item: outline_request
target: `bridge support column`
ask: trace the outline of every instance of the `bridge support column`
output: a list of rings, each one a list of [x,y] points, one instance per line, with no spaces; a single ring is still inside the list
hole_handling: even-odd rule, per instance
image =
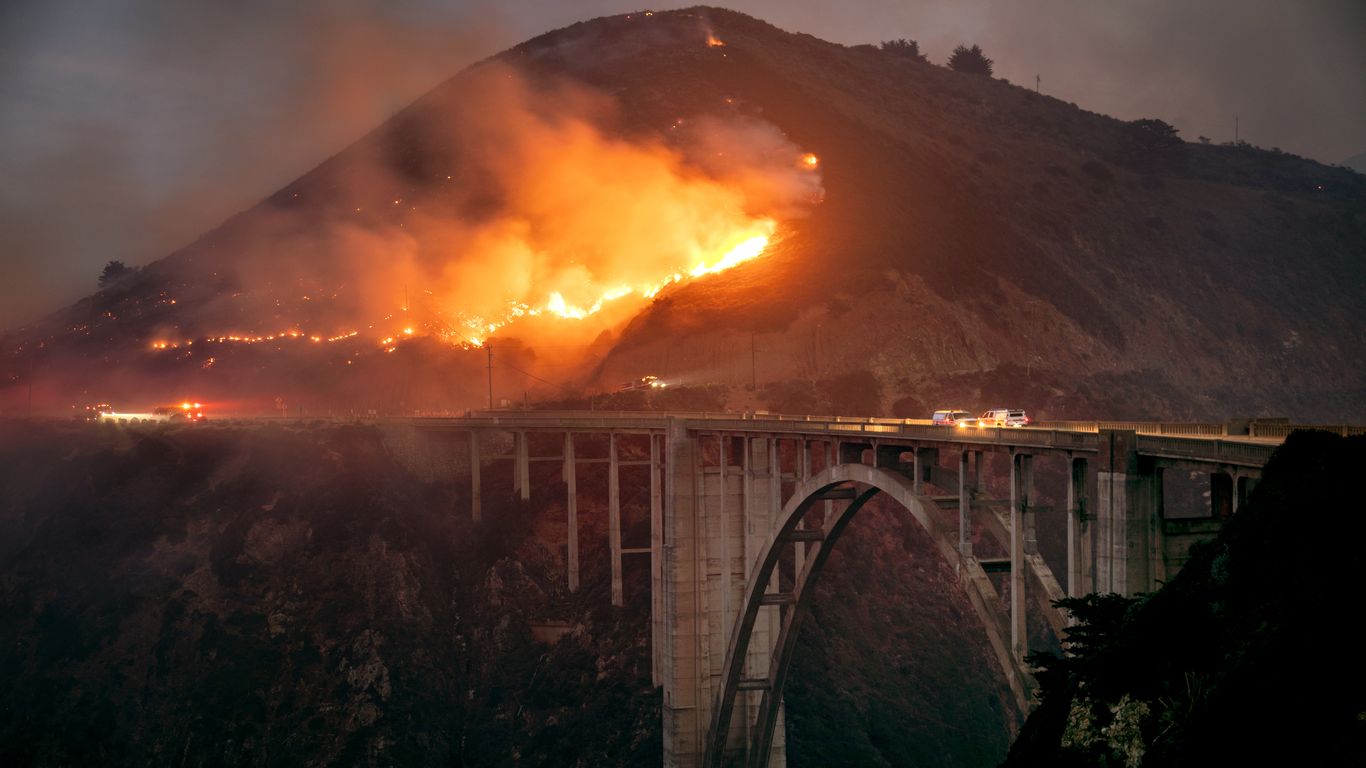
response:
[[[1151,460],[1141,460],[1136,452],[1136,432],[1125,430],[1101,430],[1100,436],[1101,447],[1098,466],[1098,494],[1096,514],[1096,591],[1130,596],[1153,589],[1157,572],[1153,564],[1157,542],[1152,531],[1159,526],[1158,511],[1161,490],[1157,469]]]
[[[914,458],[913,473],[913,485],[914,493],[918,495],[924,493],[924,482],[933,480],[934,471],[938,463],[938,448],[915,448],[912,453]]]
[[[824,458],[822,470],[828,469],[835,463],[836,447],[832,441],[825,441],[823,454]],[[822,524],[832,518],[834,509],[832,501],[826,500],[823,504],[823,511]]]
[[[959,497],[958,501],[959,511],[959,531],[958,544],[960,554],[965,557],[970,557],[972,553],[971,544],[969,540],[970,526],[970,492],[968,477],[969,451],[961,451],[959,459]]]
[[[704,757],[706,731],[710,718],[711,689],[705,683],[710,668],[705,576],[699,566],[705,554],[701,491],[701,455],[695,443],[690,440],[682,419],[668,418],[662,577],[664,606],[663,689],[663,766],[684,768],[699,765]]]
[[[622,577],[622,556],[619,479],[619,462],[616,437],[616,433],[609,433],[609,472],[608,483],[609,505],[609,545],[611,561],[611,604],[621,608],[624,604]]]
[[[1211,517],[1222,519],[1230,517],[1235,510],[1234,478],[1227,472],[1221,470],[1209,473],[1210,485]]]
[[[1257,477],[1245,475],[1240,472],[1234,476],[1234,512],[1236,513],[1247,501],[1250,494],[1255,487],[1257,482]]]
[[[514,437],[514,491],[518,492],[522,501],[529,501],[530,497],[529,470],[529,450],[526,432],[515,432]]]
[[[471,517],[474,522],[479,522],[482,518],[481,487],[481,467],[482,461],[480,450],[479,433],[472,429],[469,433],[469,477],[471,496]]]
[[[1078,597],[1094,591],[1093,578],[1091,535],[1087,497],[1088,461],[1082,458],[1071,458],[1067,500],[1067,594],[1071,597]]]
[[[566,497],[567,529],[567,583],[569,591],[574,592],[578,590],[580,573],[579,566],[577,502],[575,452],[572,432],[566,432],[564,446],[564,480],[567,486]]]
[[[649,474],[650,496],[651,567],[651,633],[652,685],[663,686],[665,674],[662,650],[665,644],[664,631],[665,625],[663,603],[663,560],[664,542],[663,519],[663,492],[661,480],[661,437],[651,433]]]
[[[1028,651],[1026,600],[1026,555],[1037,553],[1034,525],[1034,514],[1031,508],[1033,485],[1032,456],[1025,454],[1012,454],[1011,470],[1010,557],[1011,561],[1010,580],[1010,616],[1012,652],[1017,660],[1023,660]]]
[[[811,477],[810,444],[805,438],[798,439],[797,476],[797,485],[803,484]],[[806,550],[805,542],[794,542],[794,572],[800,573],[804,567]],[[801,527],[802,521],[797,525]]]

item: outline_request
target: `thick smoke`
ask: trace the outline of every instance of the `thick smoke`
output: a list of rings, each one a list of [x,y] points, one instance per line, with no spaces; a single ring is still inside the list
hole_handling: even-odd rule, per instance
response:
[[[424,0],[400,4],[321,0],[292,2],[182,3],[153,0],[114,4],[53,0],[20,0],[0,4],[0,125],[0,230],[7,234],[0,252],[0,329],[9,329],[93,291],[102,265],[111,258],[140,266],[161,258],[302,173],[480,55],[492,53],[501,33],[502,13],[488,4],[453,4]]]
[[[633,315],[666,283],[716,265],[739,246],[756,251],[761,240],[782,236],[782,224],[804,215],[822,196],[819,173],[803,161],[803,152],[771,124],[739,115],[689,118],[658,134],[627,136],[620,130],[613,102],[601,93],[570,81],[537,82],[504,65],[487,64],[462,77],[455,100],[419,110],[408,133],[422,146],[454,149],[447,165],[419,184],[397,173],[387,153],[347,167],[328,182],[346,189],[371,191],[382,212],[372,217],[364,201],[326,225],[272,220],[272,231],[250,237],[259,247],[241,269],[246,290],[275,290],[303,283],[321,263],[337,293],[334,303],[353,315],[324,332],[354,329],[377,338],[434,335],[455,343],[480,343],[493,334],[511,334],[529,342],[584,343]],[[293,274],[280,258],[281,252],[295,254]]]

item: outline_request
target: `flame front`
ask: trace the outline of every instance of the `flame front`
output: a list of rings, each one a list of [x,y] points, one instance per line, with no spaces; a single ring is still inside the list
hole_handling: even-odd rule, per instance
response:
[[[605,330],[620,326],[668,287],[714,275],[762,257],[786,222],[804,215],[823,195],[816,156],[797,148],[771,123],[734,114],[734,97],[717,96],[716,115],[682,115],[659,135],[626,135],[611,125],[609,97],[581,85],[533,83],[516,71],[490,63],[463,84],[462,101],[435,130],[456,132],[461,145],[479,148],[436,176],[438,189],[416,186],[406,177],[379,176],[345,180],[358,196],[324,235],[296,242],[273,236],[256,261],[242,260],[243,283],[301,286],[294,301],[307,302],[307,313],[297,317],[262,301],[272,317],[251,333],[232,329],[202,338],[208,344],[313,344],[374,345],[389,351],[418,338],[433,337],[457,344],[479,345],[512,324],[521,338],[558,344],[583,344]],[[291,251],[328,254],[325,276],[309,265],[293,268],[277,256]],[[180,350],[191,343],[169,332],[149,344],[155,350]],[[308,227],[280,226],[291,238]],[[267,331],[278,322],[293,322],[285,331]]]

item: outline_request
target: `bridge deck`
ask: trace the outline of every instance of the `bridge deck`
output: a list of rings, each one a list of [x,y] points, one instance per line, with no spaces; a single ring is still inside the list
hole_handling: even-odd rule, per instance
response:
[[[1111,422],[1057,422],[1063,429],[1048,423],[1027,427],[955,428],[932,425],[928,420],[878,418],[795,416],[771,414],[559,411],[518,411],[514,412],[480,412],[464,417],[414,417],[396,420],[428,431],[466,431],[473,430],[611,432],[622,434],[663,434],[671,418],[681,420],[690,432],[780,436],[868,444],[904,444],[911,447],[933,444],[1028,452],[1051,451],[1090,454],[1100,451],[1102,437],[1095,429],[1110,429]],[[1139,428],[1138,453],[1160,459],[1221,463],[1234,466],[1262,467],[1283,438],[1245,435],[1222,435],[1223,425],[1186,423],[1176,424],[1133,422],[1114,422],[1118,428]]]

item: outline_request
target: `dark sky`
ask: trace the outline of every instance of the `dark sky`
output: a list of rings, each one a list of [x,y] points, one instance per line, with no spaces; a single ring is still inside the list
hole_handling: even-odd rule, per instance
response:
[[[472,0],[237,0],[231,3],[172,0],[5,0],[0,3],[0,329],[26,322],[92,291],[100,268],[110,258],[137,265],[158,259],[311,168],[462,67],[541,32],[587,18],[640,9],[632,1]],[[732,0],[729,6],[780,26],[848,45],[902,36],[916,39],[937,64],[960,42],[979,43],[996,62],[996,75],[1030,86],[1039,74],[1044,91],[1089,109],[1123,118],[1158,117],[1176,125],[1187,138],[1232,139],[1236,114],[1244,140],[1334,163],[1366,151],[1366,0],[871,0]]]

